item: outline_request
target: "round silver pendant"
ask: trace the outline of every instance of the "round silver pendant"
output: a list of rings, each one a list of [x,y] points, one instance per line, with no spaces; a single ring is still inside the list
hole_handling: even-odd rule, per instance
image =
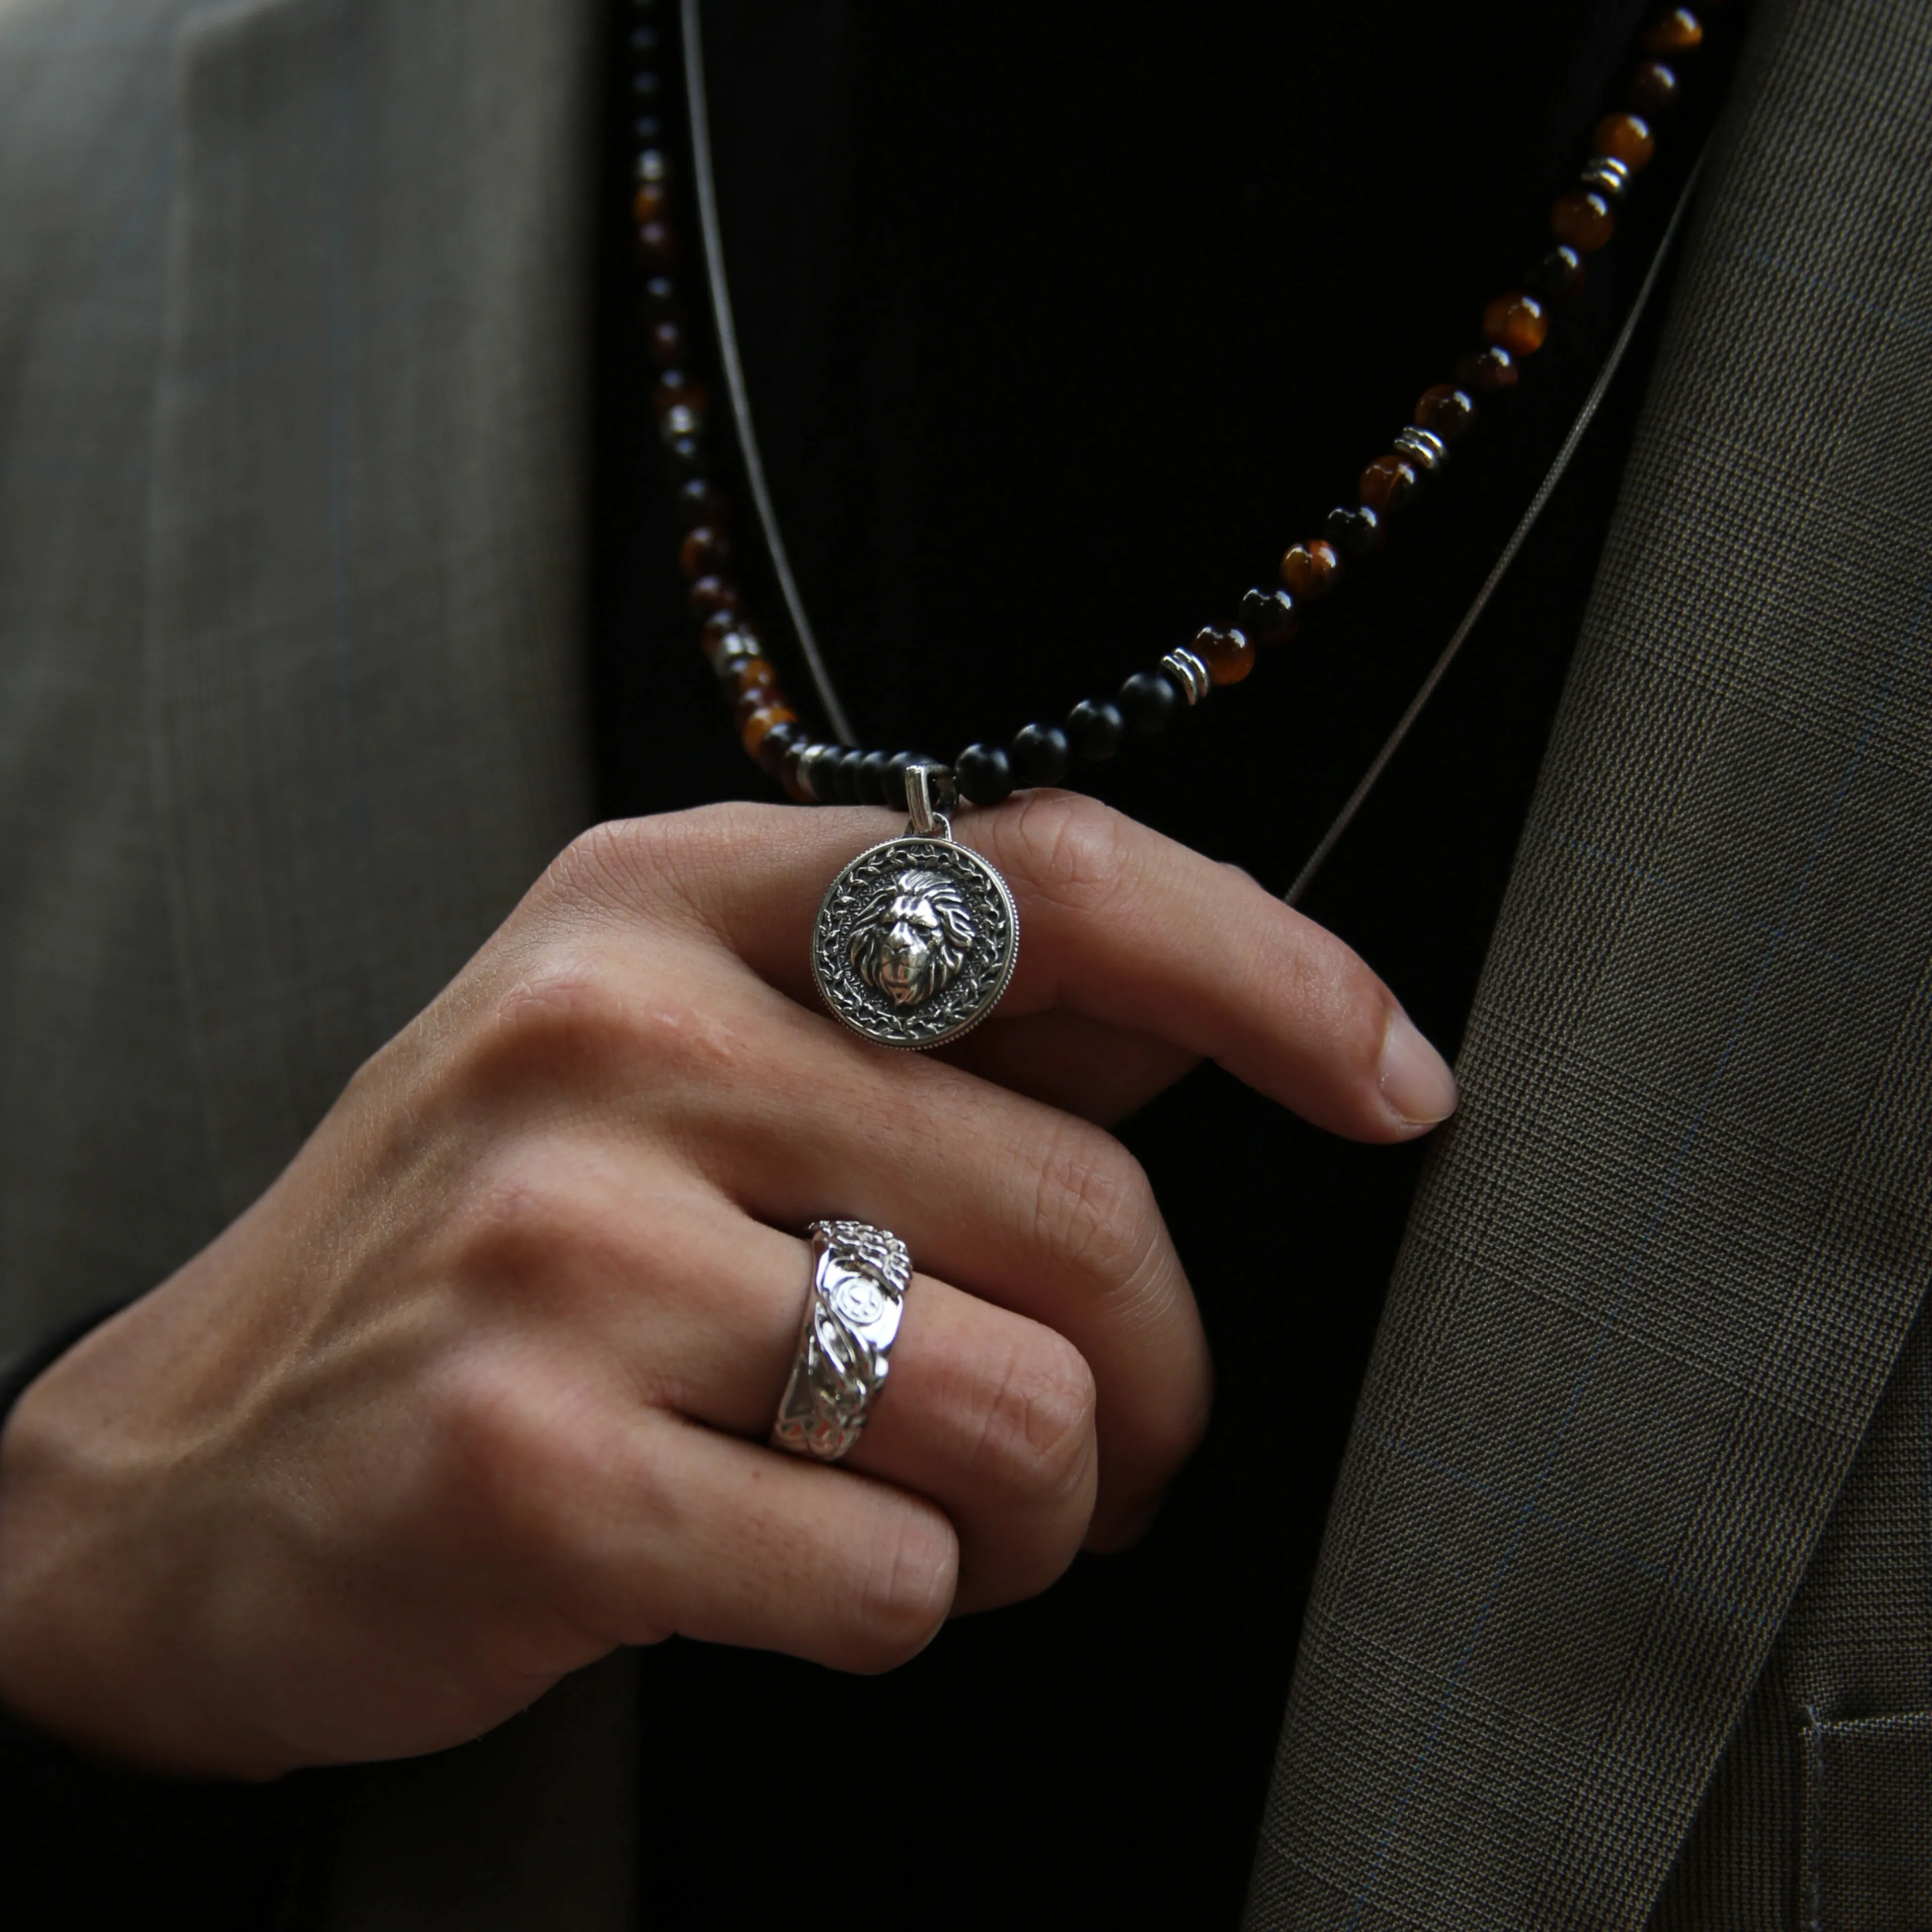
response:
[[[820,902],[813,939],[813,968],[820,994],[836,1017],[866,1037],[889,1046],[923,1051],[960,1038],[988,1017],[1005,991],[1018,956],[1018,915],[1005,880],[988,862],[946,835],[942,818],[934,836],[909,833],[863,851],[839,873]]]

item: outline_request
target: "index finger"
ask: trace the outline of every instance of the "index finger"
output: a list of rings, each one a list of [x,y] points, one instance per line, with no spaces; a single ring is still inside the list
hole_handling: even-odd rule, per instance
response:
[[[1456,1102],[1454,1076],[1378,976],[1342,942],[1238,873],[1088,798],[1042,790],[958,818],[955,834],[1004,872],[1019,910],[1022,944],[1000,1016],[1069,1011],[1214,1059],[1247,1084],[1323,1127],[1358,1139],[1386,1142],[1412,1138],[1445,1118]],[[818,901],[840,868],[856,853],[898,830],[898,815],[872,809],[735,807],[677,817],[707,821],[704,836],[680,841],[672,890],[762,977],[815,1007],[808,959]],[[662,900],[666,878],[651,880],[646,896]]]

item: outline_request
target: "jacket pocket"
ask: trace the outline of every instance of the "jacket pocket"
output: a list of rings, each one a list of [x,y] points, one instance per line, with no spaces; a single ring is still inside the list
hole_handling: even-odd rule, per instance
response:
[[[1806,1932],[1918,1932],[1932,1927],[1932,1712],[1856,1720],[1808,1723],[1803,1732],[1804,1782],[1802,1921]]]

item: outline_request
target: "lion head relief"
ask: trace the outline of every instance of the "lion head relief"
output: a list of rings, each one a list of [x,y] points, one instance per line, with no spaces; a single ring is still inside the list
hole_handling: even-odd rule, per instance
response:
[[[915,868],[900,872],[874,892],[858,914],[848,946],[852,966],[866,982],[899,1007],[922,1005],[938,994],[956,977],[970,952],[976,934],[970,912],[956,882],[939,872]]]

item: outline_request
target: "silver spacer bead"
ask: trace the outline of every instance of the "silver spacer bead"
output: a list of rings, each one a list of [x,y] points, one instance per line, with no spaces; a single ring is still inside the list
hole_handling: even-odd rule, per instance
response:
[[[688,404],[679,403],[666,410],[662,418],[660,426],[662,439],[668,446],[682,438],[698,434],[703,427],[699,413]]]
[[[1433,433],[1413,425],[1401,430],[1394,439],[1393,446],[1396,452],[1413,463],[1426,473],[1433,472],[1447,463],[1449,453],[1447,446]]]
[[[762,655],[762,646],[756,638],[742,631],[732,630],[706,644],[704,650],[712,670],[722,678],[728,676],[737,664]]]
[[[1198,704],[1210,688],[1210,680],[1204,664],[1191,650],[1181,646],[1163,656],[1160,666],[1180,688],[1190,707]]]
[[[1602,194],[1612,202],[1620,200],[1629,184],[1631,173],[1627,166],[1613,158],[1598,156],[1586,162],[1580,171],[1580,178],[1585,188]]]
[[[644,149],[638,157],[634,176],[640,184],[652,184],[661,183],[667,178],[668,168],[665,156],[662,151],[653,148]]]

